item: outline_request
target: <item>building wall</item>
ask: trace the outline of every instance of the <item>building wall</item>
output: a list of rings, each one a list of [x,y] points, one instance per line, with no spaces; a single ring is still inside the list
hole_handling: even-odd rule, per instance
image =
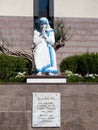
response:
[[[0,16],[33,16],[33,0],[0,0]]]
[[[98,1],[96,0],[92,1],[94,0],[54,0],[54,16],[57,17],[76,17],[91,18],[98,18],[98,12],[97,14],[98,10]]]
[[[18,16],[0,16],[0,40],[4,39],[5,40],[6,40],[8,44],[7,45],[10,50],[17,51],[15,50],[30,52],[28,53],[32,53],[32,47],[33,41],[32,43],[33,31],[33,17],[29,17],[28,15],[28,17]]]
[[[40,128],[38,129],[41,130],[46,130],[44,129],[53,130],[98,130],[98,84],[49,84],[44,85],[42,84],[16,84],[18,85],[13,84],[9,84],[3,85],[5,84],[1,85],[0,86],[0,130],[37,130],[38,128],[32,128],[31,122],[32,118],[32,93],[35,92],[55,92],[60,93],[61,97],[61,126],[58,128]]]
[[[54,17],[79,17],[94,18],[98,18],[98,1],[96,0],[92,1],[94,0],[73,0],[75,1],[71,0],[54,0]],[[0,15],[3,16],[33,16],[33,0],[6,0],[8,1],[4,0],[0,0]],[[51,0],[50,0],[50,4],[51,2]],[[51,15],[51,12],[50,13]]]

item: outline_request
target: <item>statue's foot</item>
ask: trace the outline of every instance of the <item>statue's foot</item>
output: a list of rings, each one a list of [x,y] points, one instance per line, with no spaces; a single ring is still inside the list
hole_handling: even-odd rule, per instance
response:
[[[56,74],[53,73],[49,73],[48,75],[52,76]]]
[[[43,74],[40,72],[37,73],[38,77],[39,76]]]

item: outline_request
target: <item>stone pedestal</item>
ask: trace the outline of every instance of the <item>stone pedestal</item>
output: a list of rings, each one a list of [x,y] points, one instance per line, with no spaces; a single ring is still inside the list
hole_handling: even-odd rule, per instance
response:
[[[65,76],[35,76],[31,75],[33,76],[27,76],[26,79],[26,83],[54,83],[52,84],[57,83],[61,83],[59,84],[64,83],[66,83],[66,79]]]

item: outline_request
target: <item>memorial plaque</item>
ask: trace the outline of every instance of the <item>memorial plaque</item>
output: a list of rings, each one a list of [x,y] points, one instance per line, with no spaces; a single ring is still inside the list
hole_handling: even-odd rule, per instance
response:
[[[32,120],[32,127],[60,127],[60,93],[33,93],[33,105],[32,109],[33,107]]]

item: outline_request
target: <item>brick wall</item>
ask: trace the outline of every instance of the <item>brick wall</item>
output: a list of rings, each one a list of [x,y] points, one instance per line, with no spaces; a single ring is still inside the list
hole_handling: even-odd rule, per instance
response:
[[[41,130],[46,130],[44,129],[52,130],[50,129],[57,130],[97,130],[98,128],[98,84],[49,84],[44,85],[42,84],[16,84],[18,85],[12,84],[3,84],[1,85],[0,86],[0,130],[37,130],[38,128],[33,128],[31,127],[32,111],[32,93],[35,92],[56,92],[61,94],[61,127],[57,128],[40,128],[38,129]]]
[[[9,48],[15,50],[22,50],[20,51],[24,50],[30,52],[31,52],[32,43],[33,27],[33,17],[26,17],[10,16],[0,16],[0,39],[2,38],[6,40],[9,44]]]

